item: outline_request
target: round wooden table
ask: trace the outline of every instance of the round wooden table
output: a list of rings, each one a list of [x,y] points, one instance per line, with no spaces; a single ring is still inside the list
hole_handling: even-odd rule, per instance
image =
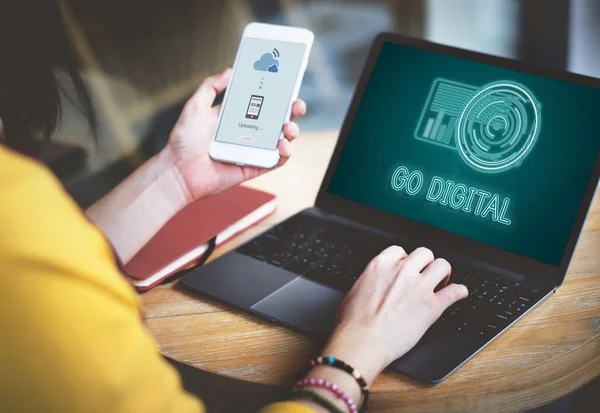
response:
[[[600,374],[600,197],[596,197],[578,245],[566,280],[555,295],[491,344],[443,382],[434,386],[422,384],[390,370],[381,375],[372,386],[371,412],[407,411],[432,412],[468,411],[479,412],[521,411],[546,404],[579,388]],[[282,389],[290,384],[298,369],[319,350],[321,343],[204,297],[192,294],[171,283],[157,288],[142,295],[147,327],[158,342],[162,354],[168,358],[201,371],[211,392],[219,392],[218,383],[233,383],[231,379],[250,387],[250,395],[260,393],[261,389]],[[216,250],[213,259],[221,255],[296,212],[313,204],[337,137],[335,131],[303,135],[294,144],[294,155],[285,167],[251,181],[246,185],[275,193],[278,199],[278,210],[272,216]],[[235,394],[230,390],[222,389],[223,394]]]

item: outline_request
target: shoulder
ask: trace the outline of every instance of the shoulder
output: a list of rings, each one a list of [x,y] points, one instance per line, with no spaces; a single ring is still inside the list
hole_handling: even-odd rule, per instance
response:
[[[135,293],[118,271],[110,248],[102,235],[90,222],[49,171],[41,165],[0,147],[0,331],[10,339],[0,341],[0,410],[39,411],[89,411],[125,412],[137,410],[147,412],[173,410],[189,412],[203,412],[201,404],[183,392],[176,373],[162,358],[140,320],[139,301]]]
[[[17,213],[21,211],[31,211],[25,201],[32,201],[41,202],[44,195],[49,195],[47,201],[54,203],[73,204],[72,200],[64,192],[61,185],[47,168],[40,163],[0,145],[0,194],[3,201],[0,205],[4,212]],[[71,210],[76,205],[69,205]],[[8,223],[2,219],[3,224]]]
[[[134,306],[138,306],[135,294],[124,278],[117,272],[112,251],[103,235],[89,220],[51,172],[40,163],[0,146],[0,235],[0,263],[4,266],[18,266],[11,270],[19,273],[27,272],[24,282],[40,275],[39,271],[26,271],[35,267],[29,264],[36,263],[35,268],[58,266],[63,269],[65,277],[74,278],[90,282],[109,291]]]

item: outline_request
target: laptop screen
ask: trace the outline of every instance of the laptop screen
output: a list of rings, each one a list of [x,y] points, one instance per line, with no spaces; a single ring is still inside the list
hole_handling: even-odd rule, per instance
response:
[[[382,46],[328,188],[329,193],[414,220],[555,266],[559,266],[600,148],[600,90],[585,86],[386,42]]]

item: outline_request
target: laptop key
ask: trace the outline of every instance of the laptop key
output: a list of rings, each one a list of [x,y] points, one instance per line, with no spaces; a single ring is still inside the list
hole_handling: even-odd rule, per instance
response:
[[[489,323],[482,323],[477,326],[473,331],[474,334],[487,340],[492,338],[498,334],[502,329],[490,321]]]
[[[476,332],[478,327],[479,327],[479,322],[476,320],[473,319],[469,320],[463,321],[457,324],[456,329],[458,331],[464,333],[471,333]]]
[[[497,314],[501,313],[504,308],[508,305],[508,301],[504,296],[495,295],[486,305],[482,310],[486,314]]]
[[[502,315],[507,318],[511,320],[513,320],[515,317],[516,319],[517,313],[514,311],[505,310],[498,314]]]
[[[303,277],[320,283],[327,286],[344,291],[348,291],[352,284],[347,280],[343,277],[336,275],[329,271],[315,267],[303,274]]]
[[[524,313],[529,309],[530,305],[520,302],[515,309],[516,313],[519,315]]]
[[[284,266],[284,269],[297,274],[301,275],[317,265],[317,262],[311,261],[304,259],[298,259],[300,260],[295,260]]]
[[[506,310],[508,310],[512,312],[516,311],[516,309],[519,304],[517,301],[518,300],[511,299],[510,301],[509,299],[509,304],[507,305]]]
[[[492,323],[501,329],[507,326],[511,323],[512,319],[503,314],[496,314],[495,318],[494,318]]]
[[[282,261],[278,259],[272,259],[268,261],[268,263],[277,267],[279,267],[283,266],[283,261]]]

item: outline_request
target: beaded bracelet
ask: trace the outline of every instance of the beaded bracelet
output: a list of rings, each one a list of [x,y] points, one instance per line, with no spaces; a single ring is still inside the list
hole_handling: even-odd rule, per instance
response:
[[[296,389],[297,388],[316,387],[320,387],[328,390],[334,394],[337,398],[342,399],[348,408],[351,413],[357,413],[358,411],[355,402],[342,390],[335,384],[325,380],[321,379],[310,378],[306,378],[299,381],[295,384]]]
[[[310,365],[313,367],[320,366],[328,366],[342,370],[351,375],[356,381],[361,389],[364,398],[362,406],[359,412],[363,412],[367,409],[369,394],[368,385],[363,377],[360,372],[341,360],[337,359],[333,356],[328,356],[326,357],[318,357],[310,361]]]
[[[294,388],[293,393],[300,396],[307,397],[327,410],[332,413],[346,413],[340,409],[331,401],[312,390],[305,388]]]

